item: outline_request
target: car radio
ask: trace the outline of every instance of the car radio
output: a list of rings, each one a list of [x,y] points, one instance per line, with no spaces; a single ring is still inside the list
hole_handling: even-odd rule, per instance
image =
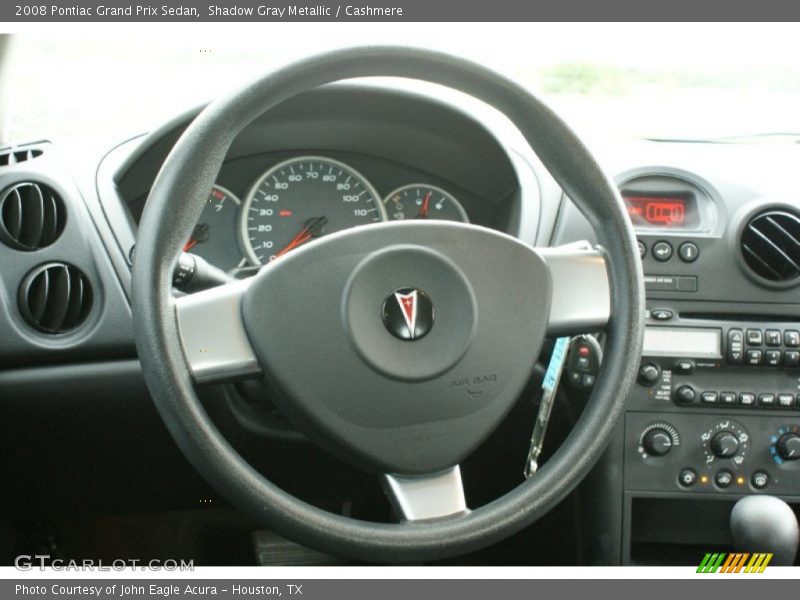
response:
[[[625,488],[630,491],[732,494],[761,493],[789,496],[800,494],[800,323],[780,321],[747,321],[736,318],[712,319],[681,318],[670,308],[650,308],[638,380],[629,398],[625,424]]]

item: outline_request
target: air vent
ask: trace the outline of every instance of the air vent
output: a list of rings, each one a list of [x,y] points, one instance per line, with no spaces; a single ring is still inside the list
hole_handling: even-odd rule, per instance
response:
[[[19,309],[26,322],[41,332],[52,334],[64,333],[76,328],[85,321],[91,311],[93,296],[90,282],[82,271],[75,267],[64,263],[49,263],[36,268],[25,277],[19,289]]]
[[[8,166],[31,160],[42,155],[44,151],[40,148],[31,147],[33,148],[7,148],[0,150],[0,166]]]
[[[0,194],[0,239],[9,246],[18,250],[31,251],[49,246],[62,234],[66,220],[66,213],[63,201],[54,191],[45,185],[29,182],[15,184]]]
[[[741,249],[745,262],[755,274],[767,280],[775,282],[788,282],[796,279],[800,274],[800,217],[793,213],[783,210],[768,210],[755,215],[743,229],[741,237]]]

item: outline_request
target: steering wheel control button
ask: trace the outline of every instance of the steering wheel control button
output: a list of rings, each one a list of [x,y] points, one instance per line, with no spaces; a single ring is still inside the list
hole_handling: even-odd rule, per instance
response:
[[[717,487],[724,489],[728,488],[733,482],[734,478],[733,474],[727,470],[721,470],[714,476],[714,481]]]
[[[760,470],[753,473],[751,479],[751,483],[752,487],[758,490],[762,490],[768,486],[770,481],[770,476],[766,471]]]
[[[678,252],[680,258],[685,262],[690,263],[694,262],[698,258],[699,254],[699,250],[696,244],[689,242],[685,242],[680,245]]]
[[[650,311],[650,315],[653,320],[663,321],[667,321],[673,319],[673,312],[668,309],[653,309]]]
[[[697,481],[697,473],[694,469],[690,468],[685,468],[679,472],[678,481],[681,486],[687,488],[694,486]]]
[[[651,387],[657,383],[661,374],[661,370],[657,365],[650,363],[646,363],[640,367],[638,375],[638,381],[642,386]]]
[[[685,405],[692,404],[695,400],[697,396],[695,389],[688,385],[683,385],[678,388],[675,392],[675,401],[679,404]]]
[[[744,355],[744,337],[742,329],[729,329],[727,336],[727,359],[730,364],[742,364]]]
[[[421,339],[430,332],[434,322],[434,309],[433,304],[425,292],[417,288],[404,287],[394,291],[385,298],[383,305],[383,321],[386,328],[391,334],[400,339],[410,341]]]
[[[668,242],[664,241],[659,241],[653,245],[652,250],[652,254],[655,259],[660,262],[666,262],[672,257],[673,253],[673,248]]]

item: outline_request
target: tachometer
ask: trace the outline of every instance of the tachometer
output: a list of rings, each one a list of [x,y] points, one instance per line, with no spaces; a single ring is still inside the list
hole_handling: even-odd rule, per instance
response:
[[[229,270],[239,266],[244,259],[236,244],[234,234],[240,201],[234,194],[219,185],[215,185],[210,192],[204,209],[189,239],[184,246],[184,251],[195,253],[214,265],[224,270]]]
[[[352,227],[385,220],[385,212],[379,196],[372,185],[357,171],[344,163],[324,157],[308,156],[289,160],[276,165],[259,178],[246,199],[241,212],[240,233],[243,247],[253,264],[264,264],[317,237]]]
[[[384,204],[388,218],[392,220],[421,219],[436,219],[469,222],[466,212],[462,206],[453,195],[438,187],[426,184],[409,184],[396,189],[385,197]]]

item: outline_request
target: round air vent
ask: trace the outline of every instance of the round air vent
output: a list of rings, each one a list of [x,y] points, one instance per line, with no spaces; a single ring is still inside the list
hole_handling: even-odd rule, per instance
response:
[[[742,232],[740,241],[743,258],[750,269],[757,275],[767,280],[780,283],[792,281],[800,275],[800,216],[786,210],[773,209],[758,213],[747,222]]]
[[[85,321],[91,309],[93,297],[90,281],[82,271],[73,266],[63,263],[49,263],[37,267],[26,276],[19,289],[19,309],[25,321],[41,332],[52,334],[64,333],[77,327]]]
[[[8,188],[0,194],[0,239],[9,246],[18,250],[31,251],[46,247],[55,242],[62,233],[66,220],[66,212],[63,201],[52,189],[39,183],[23,182]]]

